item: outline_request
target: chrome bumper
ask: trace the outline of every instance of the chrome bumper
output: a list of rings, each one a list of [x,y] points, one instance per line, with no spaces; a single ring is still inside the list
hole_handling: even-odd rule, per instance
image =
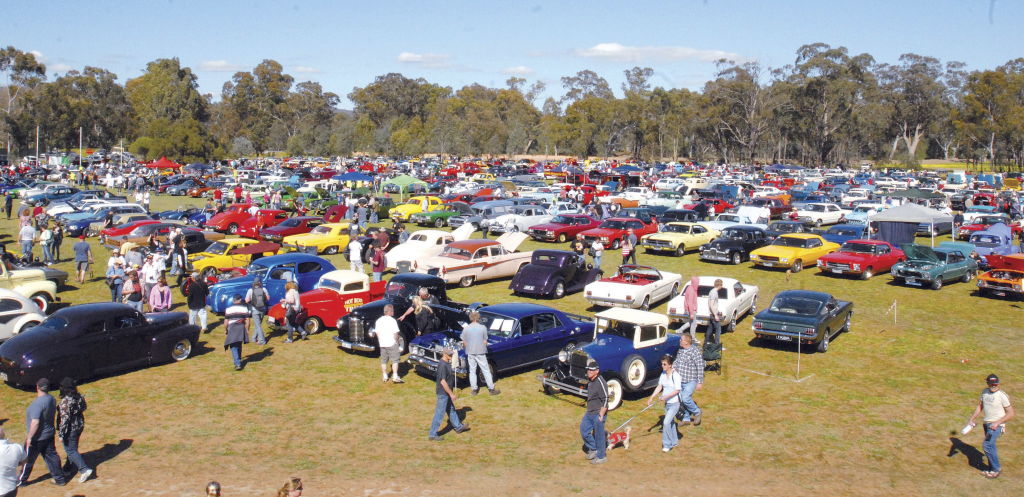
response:
[[[341,345],[340,346],[344,349],[361,351],[366,352],[371,352],[376,350],[375,346],[368,345],[360,343],[356,343],[344,340],[337,336],[332,339]]]

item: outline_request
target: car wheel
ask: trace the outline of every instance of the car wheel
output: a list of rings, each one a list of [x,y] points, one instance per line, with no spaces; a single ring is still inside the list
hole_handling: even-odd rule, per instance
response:
[[[621,244],[621,240],[617,239],[616,239],[612,241],[611,248],[613,250],[617,250],[620,248]]]
[[[43,292],[37,292],[30,297],[30,300],[37,305],[41,313],[46,314],[50,304],[51,300],[50,296]]]
[[[558,281],[555,285],[554,289],[552,293],[552,298],[557,299],[562,299],[565,295],[565,286],[563,281]]]
[[[332,246],[325,249],[324,254],[330,255],[337,254],[339,250],[337,246]]]
[[[818,343],[817,350],[818,352],[823,353],[827,352],[829,347],[829,342],[830,342],[829,338],[830,330],[826,329],[822,340]]]
[[[650,295],[646,296],[641,304],[640,309],[646,311],[650,309]]]
[[[797,273],[801,271],[803,269],[803,265],[801,260],[795,260],[793,264],[791,269],[793,273]]]
[[[851,312],[847,314],[842,330],[844,332],[850,332],[851,330],[851,324],[852,312]]]
[[[730,333],[731,333],[735,332],[737,319],[737,315],[734,313],[730,322],[725,328],[725,332]]]
[[[237,224],[233,223],[231,223],[227,228],[228,233],[233,235],[237,233],[239,228]]]
[[[932,283],[931,288],[934,290],[939,290],[942,288],[943,284],[941,277],[937,277]]]
[[[646,381],[647,369],[645,361],[638,355],[634,354],[627,357],[622,364],[622,374],[625,385],[630,391],[635,391],[641,389]]]
[[[685,246],[684,244],[680,244],[676,249],[674,254],[678,257],[682,257],[685,253]]]
[[[315,317],[308,317],[303,324],[303,330],[308,334],[314,334],[319,332],[323,330],[323,325],[319,318]]]
[[[34,321],[29,321],[23,324],[22,327],[15,331],[15,335],[22,332],[35,326],[37,326],[41,323],[37,321],[32,320]]]
[[[474,276],[465,276],[460,279],[459,284],[462,288],[467,288],[473,285],[475,278]]]
[[[549,395],[553,395],[561,392],[562,391],[558,388],[547,384],[543,384],[543,390],[545,394]],[[542,374],[545,379],[549,379],[554,375],[554,371],[548,371]]]
[[[816,228],[820,228],[822,225],[823,224],[821,219],[819,219],[815,221],[814,225]]]
[[[970,282],[974,277],[974,275],[972,271],[966,271],[962,279],[963,282],[966,283]]]
[[[861,274],[861,279],[864,280],[869,280],[873,275],[873,268],[871,267],[867,267]]]
[[[170,349],[170,356],[173,361],[182,361],[188,358],[191,354],[192,348],[192,344],[190,340],[186,338],[184,338],[175,342]]]
[[[613,410],[620,406],[622,402],[623,392],[624,391],[622,382],[617,378],[607,379],[608,398],[607,399],[608,411]]]
[[[733,252],[731,256],[731,263],[734,265],[739,265],[742,261],[742,257],[740,253],[738,252]]]
[[[560,243],[565,243],[567,240],[567,235],[564,233],[560,233],[557,238],[557,242]]]
[[[436,218],[434,222],[434,226],[437,228],[442,228],[444,225],[444,220],[441,218]]]

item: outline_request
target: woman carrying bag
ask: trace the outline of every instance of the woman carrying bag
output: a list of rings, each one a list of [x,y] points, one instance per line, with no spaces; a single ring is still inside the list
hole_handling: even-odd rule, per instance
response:
[[[298,330],[302,339],[306,339],[307,335],[300,322],[299,315],[302,309],[298,290],[295,282],[290,281],[285,285],[286,291],[284,302],[286,311],[287,331],[287,338],[284,343],[293,343],[293,333]]]

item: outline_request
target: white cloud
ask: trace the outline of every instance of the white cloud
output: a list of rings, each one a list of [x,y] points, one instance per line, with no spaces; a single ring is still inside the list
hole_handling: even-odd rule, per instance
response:
[[[751,59],[736,53],[719,50],[707,50],[681,46],[628,46],[617,43],[601,43],[589,48],[575,50],[574,54],[579,57],[603,59],[626,62],[669,61],[691,60],[709,62],[725,59],[737,62],[745,62]]]
[[[62,63],[58,63],[48,66],[48,70],[55,72],[66,72],[71,70],[72,66]]]
[[[401,52],[397,58],[398,62],[419,65],[426,68],[444,68],[451,67],[451,55],[425,53]]]
[[[535,73],[535,70],[529,67],[522,65],[517,65],[519,66],[508,67],[502,70],[502,74],[513,75],[531,75]]]
[[[323,72],[315,67],[305,66],[295,66],[291,68],[291,72],[298,73],[318,73]]]
[[[214,72],[234,72],[243,70],[242,66],[236,64],[232,64],[225,60],[212,60],[208,61],[203,61],[199,64],[198,68],[203,71]]]
[[[36,59],[37,61],[42,62],[46,59],[45,57],[40,51],[36,50],[32,50],[28,52],[33,55]]]

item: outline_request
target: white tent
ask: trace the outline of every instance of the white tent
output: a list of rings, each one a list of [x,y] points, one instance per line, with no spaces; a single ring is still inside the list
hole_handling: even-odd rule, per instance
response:
[[[894,244],[913,242],[913,237],[919,224],[930,224],[932,237],[932,247],[934,243],[935,223],[952,223],[952,216],[933,209],[912,203],[907,203],[900,206],[888,209],[870,218],[870,222],[879,224],[879,238]]]

